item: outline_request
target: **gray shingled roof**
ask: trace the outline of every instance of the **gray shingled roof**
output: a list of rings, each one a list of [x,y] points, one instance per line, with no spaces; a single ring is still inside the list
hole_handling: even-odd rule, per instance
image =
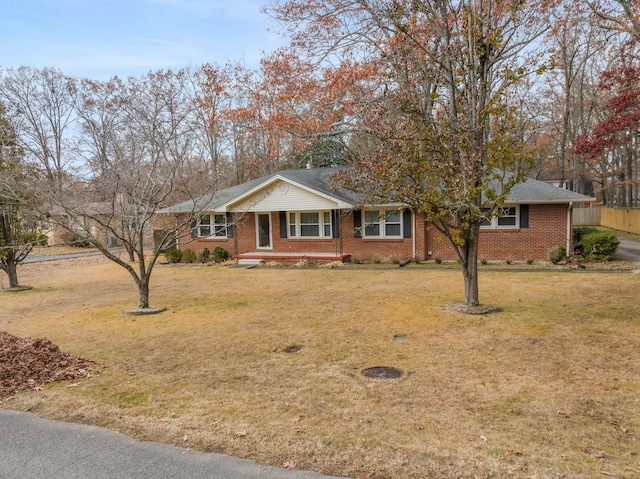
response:
[[[334,190],[331,177],[342,169],[339,168],[317,168],[309,169],[283,170],[245,183],[221,190],[199,201],[198,210],[211,211],[218,211],[220,207],[234,201],[258,186],[269,181],[275,177],[280,177],[355,206],[358,201],[358,195],[343,188]],[[532,179],[528,179],[523,183],[517,184],[512,188],[507,200],[508,203],[550,203],[589,202],[595,199]],[[160,213],[171,213],[190,212],[193,208],[193,201],[186,201],[163,209]],[[500,186],[496,183],[494,187]]]
[[[557,187],[528,177],[523,183],[518,183],[512,187],[506,202],[519,204],[520,203],[578,203],[595,201],[595,199],[575,192]],[[506,173],[505,177],[512,177],[511,173]],[[494,185],[489,186],[494,187]]]

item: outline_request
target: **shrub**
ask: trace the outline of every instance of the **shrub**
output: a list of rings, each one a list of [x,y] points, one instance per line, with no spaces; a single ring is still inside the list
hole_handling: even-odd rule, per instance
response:
[[[588,234],[595,233],[599,231],[599,230],[594,227],[591,227],[588,226],[584,227],[577,227],[573,229],[573,241],[575,245],[579,245],[581,243],[582,237]]]
[[[581,238],[579,245],[581,247],[584,257],[588,259],[595,259],[610,260],[616,252],[619,244],[619,241],[613,233],[605,231],[597,231],[585,234]]]
[[[364,260],[362,256],[357,254],[353,254],[352,256],[351,254],[350,262],[354,264],[364,264]]]
[[[196,254],[195,253],[192,249],[187,248],[182,251],[182,255],[181,262],[186,263],[192,263],[194,262],[196,258]]]
[[[215,247],[213,253],[213,260],[217,263],[227,261],[229,257],[228,251],[221,247]]]
[[[73,234],[66,242],[66,245],[69,246],[82,248],[86,248],[91,246],[91,243],[87,240],[78,235]]]
[[[562,261],[566,258],[567,252],[565,247],[561,245],[550,248],[548,253],[549,259],[554,265]]]
[[[204,248],[201,252],[200,254],[200,258],[201,262],[206,263],[210,261],[211,259],[211,253],[209,249],[208,248]]]
[[[172,263],[178,263],[181,261],[183,253],[182,251],[176,248],[172,248],[167,250],[164,254],[167,261],[167,262]]]
[[[47,246],[48,242],[48,238],[47,235],[38,233],[34,233],[32,234],[26,235],[25,239],[26,241],[31,243],[35,246]]]
[[[388,262],[392,263],[393,264],[399,264],[402,262],[402,258],[398,255],[394,254],[388,257]]]

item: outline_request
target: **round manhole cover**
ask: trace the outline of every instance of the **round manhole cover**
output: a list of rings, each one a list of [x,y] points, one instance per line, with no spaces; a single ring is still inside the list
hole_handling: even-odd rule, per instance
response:
[[[361,373],[366,377],[378,379],[393,379],[401,377],[403,373],[401,370],[393,367],[378,366],[365,369]]]

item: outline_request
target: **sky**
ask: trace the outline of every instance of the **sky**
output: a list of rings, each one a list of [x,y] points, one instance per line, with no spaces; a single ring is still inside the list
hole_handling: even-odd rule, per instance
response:
[[[262,53],[272,51],[286,42],[277,32],[279,28],[268,16],[260,11],[268,0],[0,0],[0,68],[14,68],[24,65],[38,68],[54,67],[69,75],[100,80],[106,80],[116,75],[122,77],[142,75],[152,70],[196,66],[206,63],[224,64],[229,61],[243,61],[248,67],[257,67]]]

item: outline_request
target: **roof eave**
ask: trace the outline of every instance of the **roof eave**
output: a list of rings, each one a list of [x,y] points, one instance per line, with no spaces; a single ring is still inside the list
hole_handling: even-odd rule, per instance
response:
[[[559,204],[582,203],[589,203],[597,201],[597,198],[584,197],[586,198],[566,199],[546,199],[535,200],[531,199],[525,200],[508,200],[504,203],[509,204]]]

